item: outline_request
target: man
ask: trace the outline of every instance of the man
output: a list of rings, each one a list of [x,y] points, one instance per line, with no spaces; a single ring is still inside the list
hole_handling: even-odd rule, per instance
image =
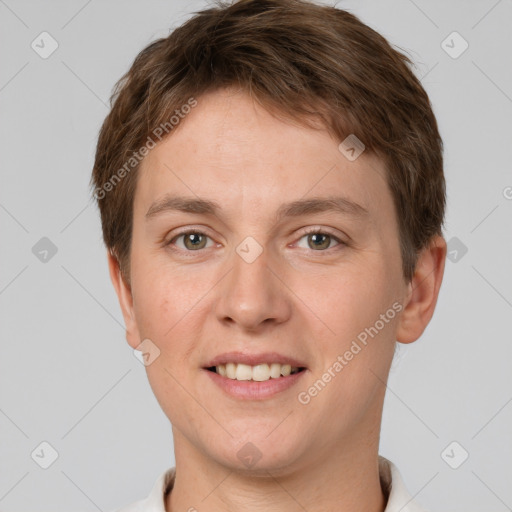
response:
[[[391,47],[385,39],[346,11],[299,0],[242,0],[201,11],[167,37],[154,42],[139,54],[128,73],[117,83],[112,108],[100,131],[92,180],[99,205],[110,273],[124,315],[128,345],[143,352],[148,378],[157,399],[172,424],[176,465],[160,476],[147,499],[120,510],[274,511],[411,512],[423,510],[408,495],[396,466],[377,454],[386,381],[397,341],[409,344],[420,337],[433,315],[443,275],[447,247],[441,232],[445,206],[442,143],[427,94],[408,66],[409,60]]]

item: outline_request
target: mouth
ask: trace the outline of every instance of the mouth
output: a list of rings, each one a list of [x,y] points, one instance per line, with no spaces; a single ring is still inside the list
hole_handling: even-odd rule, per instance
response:
[[[280,379],[305,371],[307,368],[300,366],[292,366],[289,364],[271,363],[269,364],[265,363],[252,366],[240,363],[227,363],[205,368],[205,369],[228,379],[240,381],[247,381],[264,382],[266,381]]]
[[[231,398],[246,400],[258,400],[269,399],[293,388],[303,377],[309,370],[301,360],[275,352],[267,352],[255,354],[242,351],[232,351],[220,355],[206,362],[202,369],[205,375],[209,377],[209,381],[222,390],[225,394]]]

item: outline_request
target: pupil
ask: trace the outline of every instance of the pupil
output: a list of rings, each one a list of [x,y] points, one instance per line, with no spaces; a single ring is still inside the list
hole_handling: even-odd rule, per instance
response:
[[[199,235],[195,233],[191,234],[190,235],[190,241],[191,239],[192,243],[196,243],[193,240],[194,237],[199,237]]]

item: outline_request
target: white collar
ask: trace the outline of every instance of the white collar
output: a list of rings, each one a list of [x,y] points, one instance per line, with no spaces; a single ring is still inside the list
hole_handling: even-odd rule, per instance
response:
[[[387,504],[384,512],[427,512],[414,501],[408,492],[397,468],[391,461],[379,455],[379,470],[381,483],[384,493],[387,494]],[[157,479],[148,497],[116,510],[115,512],[165,512],[165,494],[172,489],[175,473],[175,466],[164,471]]]

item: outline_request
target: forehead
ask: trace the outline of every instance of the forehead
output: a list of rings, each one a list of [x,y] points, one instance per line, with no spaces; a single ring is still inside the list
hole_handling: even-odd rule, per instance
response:
[[[265,213],[282,211],[282,204],[303,198],[342,196],[368,210],[372,219],[390,222],[393,212],[392,199],[386,183],[384,164],[373,155],[364,153],[352,162],[338,149],[339,141],[334,140],[326,130],[307,127],[291,121],[279,120],[244,93],[230,90],[221,90],[199,97],[197,106],[185,117],[169,136],[152,149],[141,164],[135,200],[135,214],[144,216],[157,203],[163,201],[168,194],[210,199],[237,216],[243,211],[255,218]]]

